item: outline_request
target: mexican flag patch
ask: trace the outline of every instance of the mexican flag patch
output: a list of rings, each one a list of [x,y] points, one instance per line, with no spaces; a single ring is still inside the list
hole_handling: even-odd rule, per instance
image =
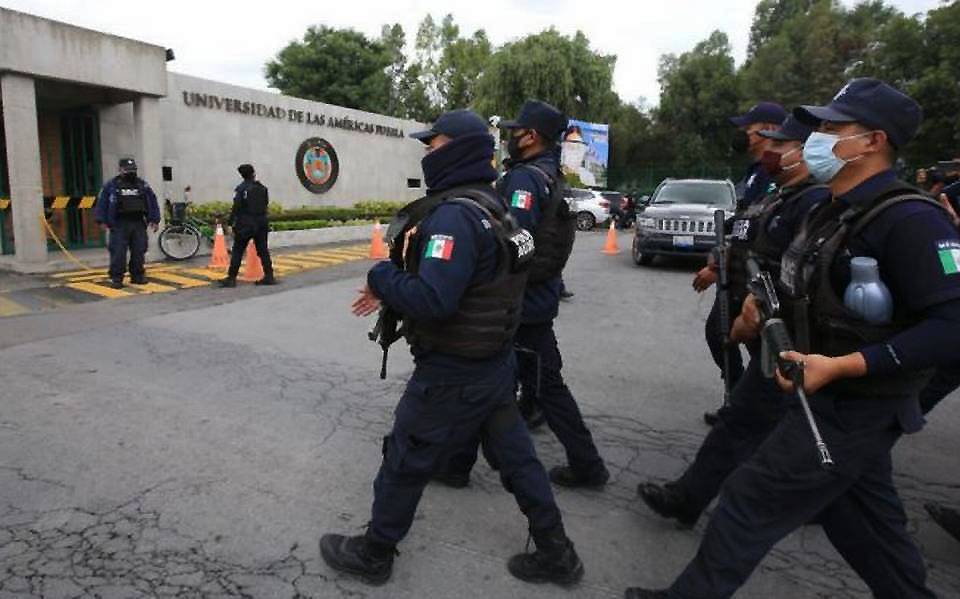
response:
[[[945,275],[951,275],[960,273],[960,242],[952,241],[942,241],[937,243],[938,249],[938,253],[941,264]]]
[[[533,196],[529,191],[521,190],[515,190],[512,196],[511,207],[518,208],[524,210],[529,210],[532,208]]]
[[[445,235],[433,235],[427,243],[424,258],[433,258],[447,260],[451,259],[454,246],[454,237]]]

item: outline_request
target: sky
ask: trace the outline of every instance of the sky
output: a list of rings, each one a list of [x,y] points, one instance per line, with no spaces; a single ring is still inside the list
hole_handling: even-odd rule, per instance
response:
[[[728,33],[738,65],[744,60],[756,0],[676,0],[647,2],[634,0],[447,0],[438,3],[415,0],[357,0],[338,2],[203,0],[0,0],[4,7],[172,48],[177,59],[168,65],[169,70],[248,87],[267,89],[262,66],[289,42],[300,37],[310,24],[352,28],[377,38],[384,23],[400,23],[409,37],[408,47],[420,21],[430,12],[438,22],[447,13],[452,13],[464,36],[483,28],[494,46],[552,27],[568,35],[582,29],[595,50],[618,57],[614,78],[615,91],[626,101],[645,100],[649,106],[658,102],[657,66],[660,54],[686,52],[716,28]],[[939,5],[938,0],[887,0],[909,15],[926,11]]]

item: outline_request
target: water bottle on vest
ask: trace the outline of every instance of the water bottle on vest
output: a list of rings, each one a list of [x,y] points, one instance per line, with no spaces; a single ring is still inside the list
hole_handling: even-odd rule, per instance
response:
[[[877,260],[871,257],[854,257],[851,261],[851,281],[844,294],[844,304],[871,324],[885,324],[891,322],[893,313],[893,303],[891,294],[889,290],[880,278]]]

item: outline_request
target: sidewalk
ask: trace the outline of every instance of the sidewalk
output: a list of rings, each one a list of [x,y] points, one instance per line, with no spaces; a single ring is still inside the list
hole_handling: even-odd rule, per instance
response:
[[[208,287],[225,276],[225,270],[207,269],[208,256],[198,256],[186,261],[158,261],[148,263],[146,269],[147,285],[131,285],[127,277],[123,289],[112,289],[106,269],[102,266],[88,270],[77,269],[59,273],[27,275],[0,271],[0,318],[60,308],[65,306],[107,299],[112,300],[151,294],[176,292],[181,290]],[[348,262],[367,259],[370,244],[344,243],[284,248],[271,252],[275,273],[282,278],[300,272],[332,267]],[[106,257],[106,250],[87,250],[97,252]],[[78,255],[78,259],[93,266]]]

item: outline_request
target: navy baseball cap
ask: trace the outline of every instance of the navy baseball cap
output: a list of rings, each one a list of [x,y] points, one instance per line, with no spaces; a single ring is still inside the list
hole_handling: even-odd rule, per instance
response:
[[[244,178],[248,178],[253,175],[255,171],[254,167],[250,164],[241,164],[237,169],[238,173]]]
[[[489,134],[487,122],[473,111],[466,109],[458,109],[441,114],[429,129],[412,133],[408,136],[429,145],[430,140],[438,135],[442,134],[453,139],[470,134],[485,133]]]
[[[759,131],[758,135],[767,138],[780,141],[796,141],[805,142],[813,131],[813,127],[801,122],[793,116],[788,116],[778,128],[774,130],[767,130]]]
[[[798,119],[814,126],[819,126],[823,122],[856,122],[871,128],[884,131],[893,145],[899,148],[909,142],[916,133],[922,120],[922,109],[913,99],[885,82],[872,78],[860,78],[852,80],[843,87],[826,106],[800,106],[794,110],[794,114]]]
[[[128,172],[137,171],[137,164],[133,158],[121,158],[118,163],[119,171],[122,172]]]
[[[568,123],[567,117],[557,108],[545,102],[537,100],[528,100],[522,107],[517,119],[501,121],[498,127],[506,129],[533,129],[549,140],[554,142],[566,128]]]
[[[742,127],[757,123],[782,123],[788,115],[787,111],[778,103],[765,101],[757,103],[753,106],[743,115],[732,117],[728,120],[736,127]]]

